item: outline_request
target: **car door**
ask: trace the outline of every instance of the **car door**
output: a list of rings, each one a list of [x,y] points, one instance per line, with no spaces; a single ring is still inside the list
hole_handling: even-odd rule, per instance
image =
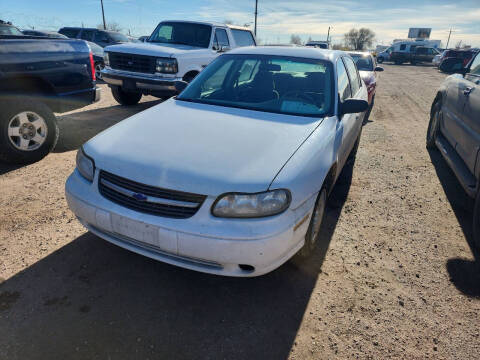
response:
[[[445,95],[442,100],[442,115],[440,123],[440,129],[442,133],[449,142],[451,146],[455,148],[460,137],[462,136],[461,127],[463,112],[465,101],[465,96],[462,91],[467,87],[467,83],[461,74],[456,74],[449,77],[445,84],[445,89],[444,93]]]
[[[479,171],[474,167],[476,166],[478,154],[480,146],[480,57],[478,54],[471,63],[469,70],[465,76],[460,82],[459,90],[462,92],[460,96],[463,100],[463,112],[460,121],[457,125],[456,140],[456,151],[462,158],[472,174]]]

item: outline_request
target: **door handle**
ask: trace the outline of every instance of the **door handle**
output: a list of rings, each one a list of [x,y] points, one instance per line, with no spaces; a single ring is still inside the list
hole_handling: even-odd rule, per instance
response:
[[[466,96],[469,96],[473,89],[472,87],[467,87],[463,90],[463,94]]]

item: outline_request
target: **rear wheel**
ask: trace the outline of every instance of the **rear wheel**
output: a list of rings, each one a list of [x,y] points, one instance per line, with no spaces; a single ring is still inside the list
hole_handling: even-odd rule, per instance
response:
[[[327,201],[327,190],[323,187],[318,195],[317,199],[311,218],[309,226],[305,238],[305,243],[303,247],[298,251],[294,258],[294,260],[301,262],[311,256],[315,248],[316,244],[324,217]]]
[[[112,94],[116,101],[122,105],[129,106],[137,104],[140,100],[142,96],[142,94],[141,93],[133,92],[129,92],[123,91],[121,87],[116,86],[111,88]]]
[[[55,116],[51,110],[44,104],[30,98],[18,97],[14,99],[6,99],[0,100],[0,109],[2,109],[0,115],[0,161],[16,164],[28,164],[39,160],[46,156],[55,146],[57,142],[59,134]]]
[[[439,128],[441,115],[441,103],[437,101],[433,106],[431,113],[430,120],[427,132],[426,141],[426,145],[427,149],[435,149],[436,147],[435,141],[438,135]]]
[[[473,235],[474,245],[476,249],[480,251],[480,191],[478,191],[477,194],[475,202],[473,218]]]
[[[101,72],[104,68],[104,63],[102,62],[98,62],[96,63],[95,64],[95,73],[96,79],[101,80],[102,80],[102,76]]]

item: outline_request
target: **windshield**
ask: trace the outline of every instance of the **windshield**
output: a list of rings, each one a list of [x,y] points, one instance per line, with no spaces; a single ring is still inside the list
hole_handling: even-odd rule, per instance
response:
[[[210,40],[212,31],[211,26],[201,24],[177,22],[165,22],[159,24],[148,40],[147,42],[176,44],[187,45],[197,47],[208,48],[210,44]]]
[[[114,41],[119,42],[129,42],[128,38],[123,34],[115,32],[108,32],[109,35]]]
[[[263,55],[223,55],[218,58],[199,74],[195,79],[177,98],[179,100],[269,112],[304,116],[323,117],[332,112],[333,106],[333,77],[332,66],[330,62],[319,60],[290,57]]]
[[[354,60],[359,71],[373,71],[374,69],[374,65],[371,56],[367,55],[355,54],[350,54],[350,55],[353,59]]]
[[[5,25],[0,25],[0,34],[3,35],[10,35],[23,36],[24,34],[19,30],[13,26]]]

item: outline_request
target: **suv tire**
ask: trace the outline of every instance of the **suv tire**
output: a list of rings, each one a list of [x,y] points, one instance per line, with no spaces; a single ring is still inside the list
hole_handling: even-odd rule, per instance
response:
[[[14,98],[4,98],[0,100],[0,145],[0,160],[12,164],[29,164],[40,160],[53,150],[58,140],[59,132],[55,116],[48,106],[43,103],[28,97],[23,97],[19,96]]]
[[[473,219],[473,236],[474,246],[479,252],[480,250],[480,191],[478,191],[477,194],[475,201]]]
[[[441,109],[441,102],[437,101],[432,107],[432,109],[426,137],[426,149],[436,149],[436,145],[435,142],[438,135],[439,127],[440,123]]]
[[[128,92],[124,91],[121,87],[115,86],[111,88],[112,94],[115,100],[122,105],[127,106],[136,105],[140,100],[142,96],[142,94],[141,93],[133,92]]]

